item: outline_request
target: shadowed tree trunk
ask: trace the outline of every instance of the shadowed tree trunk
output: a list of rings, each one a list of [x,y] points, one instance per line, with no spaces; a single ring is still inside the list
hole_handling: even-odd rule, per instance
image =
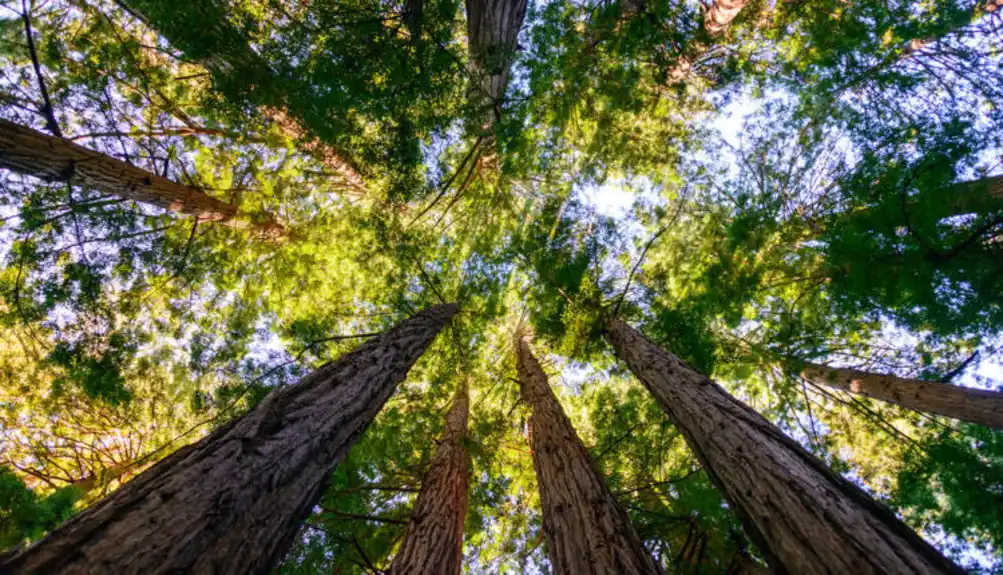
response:
[[[301,379],[298,383],[273,391],[253,410],[192,445],[180,449],[72,519],[37,544],[0,564],[3,574],[73,574],[265,573],[282,557],[298,529],[319,498],[333,470],[382,407],[415,362],[457,310],[453,303],[431,307]]]
[[[365,193],[368,189],[354,162],[346,151],[316,137],[296,118],[286,111],[287,95],[282,91],[288,87],[291,79],[279,77],[266,60],[259,55],[248,42],[247,38],[231,21],[229,7],[217,0],[198,0],[184,3],[182,7],[170,0],[115,0],[122,8],[154,29],[189,58],[208,69],[219,89],[227,93],[245,98],[258,107],[262,114],[279,128],[280,132],[322,163],[334,174],[343,179],[345,185],[359,193]],[[299,89],[310,89],[304,85]]]
[[[484,113],[479,116],[480,128],[486,139],[482,144],[483,150],[493,150],[494,125],[500,116],[500,108],[509,81],[511,64],[517,47],[517,37],[525,18],[528,0],[466,0],[468,49],[470,56],[469,70],[473,83],[471,101]]]
[[[728,394],[723,388],[655,345],[621,320],[612,320],[606,333],[618,356],[652,394],[681,432],[706,471],[741,517],[746,528],[776,573],[805,574],[895,574],[964,573],[885,508],[856,486],[835,473],[755,411]]]
[[[466,380],[462,380],[459,384],[450,410],[446,418],[446,427],[429,470],[424,478],[415,509],[402,543],[388,570],[390,575],[460,575],[462,566],[463,529],[466,515],[470,460],[465,444],[469,409],[469,398]]]
[[[608,488],[549,385],[547,378],[524,337],[517,336],[517,365],[522,398],[533,409],[530,424],[530,442],[542,508],[544,534],[554,575],[644,574],[649,575],[662,573],[630,523],[628,517]]]
[[[932,413],[1003,430],[1003,393],[986,390],[975,389],[944,383],[933,382],[844,368],[836,368],[807,362],[801,375],[811,381],[831,387],[881,400],[914,410]]]
[[[263,236],[275,238],[284,235],[284,228],[271,217],[263,221],[253,223],[233,205],[213,197],[193,186],[182,185],[112,157],[14,123],[0,119],[0,167],[50,181],[68,181],[125,199],[156,206],[168,210],[193,216],[201,221],[211,221],[239,229],[246,229]]]

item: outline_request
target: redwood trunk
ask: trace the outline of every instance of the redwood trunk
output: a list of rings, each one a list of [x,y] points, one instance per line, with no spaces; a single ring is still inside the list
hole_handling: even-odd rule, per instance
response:
[[[629,519],[608,488],[549,385],[547,378],[525,340],[518,338],[517,366],[523,400],[533,409],[530,424],[530,442],[542,508],[544,534],[554,575],[644,574],[649,575],[662,573],[631,525]]]
[[[499,109],[509,81],[511,65],[517,45],[517,37],[526,15],[528,0],[466,0],[468,49],[470,54],[470,71],[477,91],[473,96],[475,104],[484,108],[483,129],[488,138],[493,134],[493,126],[499,115]]]
[[[704,28],[709,37],[717,36],[725,32],[732,22],[747,4],[749,0],[715,0],[706,11],[704,15]]]
[[[723,388],[647,340],[637,331],[618,319],[611,321],[607,335],[620,359],[624,360],[637,378],[645,385],[682,433],[705,469],[736,510],[775,572],[797,574],[897,574],[964,573],[894,516],[892,512],[831,470],[755,411],[728,394]]]
[[[7,574],[73,574],[265,573],[280,559],[319,497],[331,473],[457,308],[451,304],[432,307],[303,378],[299,383],[273,391],[257,408],[192,445],[181,449],[75,517],[34,546],[0,564],[0,572]]]
[[[914,410],[928,412],[1003,430],[1003,393],[991,391],[875,373],[846,368],[835,368],[808,362],[802,373],[803,377],[817,383],[891,403]]]
[[[460,383],[446,419],[446,427],[429,470],[425,476],[405,537],[388,571],[392,575],[460,575],[462,566],[463,529],[466,515],[470,460],[465,444],[469,406],[467,383]]]
[[[0,167],[50,181],[68,181],[125,199],[153,205],[168,210],[193,216],[203,221],[215,221],[234,228],[247,229],[274,238],[283,234],[283,227],[271,219],[257,223],[247,220],[235,206],[213,197],[195,187],[182,185],[112,157],[14,123],[0,119]]]

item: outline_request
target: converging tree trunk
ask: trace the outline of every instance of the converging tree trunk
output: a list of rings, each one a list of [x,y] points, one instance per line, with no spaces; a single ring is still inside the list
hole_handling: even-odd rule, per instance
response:
[[[460,575],[462,566],[463,530],[467,507],[470,458],[465,445],[469,407],[469,398],[466,380],[462,380],[459,384],[450,410],[446,418],[446,427],[430,467],[424,478],[414,511],[401,545],[389,568],[390,575]]]
[[[1003,429],[1003,393],[948,384],[874,373],[847,368],[836,368],[807,362],[801,375],[813,382],[895,404],[907,408],[940,415],[999,429]]]
[[[528,0],[466,0],[468,49],[470,56],[469,70],[474,84],[472,98],[474,104],[484,111],[480,119],[482,129],[486,138],[485,144],[489,149],[493,140],[493,127],[500,115],[500,108],[509,81],[511,64],[517,47],[517,38],[524,21],[528,4]]]
[[[530,442],[542,508],[544,535],[554,575],[617,574],[658,574],[663,573],[644,546],[625,513],[608,488],[549,385],[547,378],[524,337],[517,337],[517,368],[523,400],[533,409],[530,424]]]
[[[217,222],[230,227],[250,230],[257,234],[274,238],[283,235],[284,228],[269,216],[263,221],[252,221],[235,206],[213,197],[198,188],[177,183],[112,157],[14,123],[0,119],[0,167],[50,181],[67,181],[125,199],[148,204],[195,217],[199,220]]]
[[[635,376],[645,385],[681,432],[711,478],[736,510],[776,573],[806,574],[893,574],[964,573],[885,508],[856,486],[835,473],[755,411],[728,394],[723,388],[655,345],[620,319],[609,323],[607,335],[619,358],[626,363]]]
[[[7,574],[73,574],[266,573],[283,554],[320,496],[332,471],[383,406],[415,362],[457,310],[455,304],[443,304],[428,309],[301,379],[298,383],[273,391],[256,408],[192,445],[177,451],[72,519],[37,544],[0,564],[0,572]]]

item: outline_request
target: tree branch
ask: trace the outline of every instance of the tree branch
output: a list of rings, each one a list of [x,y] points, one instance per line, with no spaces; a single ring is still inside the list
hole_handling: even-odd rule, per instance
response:
[[[33,66],[39,87],[43,100],[43,105],[40,111],[46,122],[47,129],[55,136],[59,138],[64,137],[58,123],[55,118],[54,111],[44,79],[33,38],[33,33],[30,18],[30,12],[27,0],[22,0],[22,17],[24,24],[28,47]]]

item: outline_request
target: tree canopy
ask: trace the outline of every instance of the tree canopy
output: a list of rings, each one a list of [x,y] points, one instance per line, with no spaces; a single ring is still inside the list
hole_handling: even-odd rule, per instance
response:
[[[716,2],[442,0],[285,2],[270,0],[6,0],[0,3],[0,552],[21,549],[169,455],[251,410],[267,395],[431,305],[455,301],[460,310],[336,469],[278,573],[372,573],[388,569],[404,534],[458,384],[468,385],[470,477],[463,552],[465,573],[546,573],[549,568],[527,422],[533,412],[521,397],[512,334],[528,332],[555,394],[603,478],[655,561],[668,573],[735,573],[765,557],[676,427],[602,337],[609,318],[619,317],[730,391],[837,472],[886,505],[941,552],[974,573],[1003,570],[1003,430],[905,407],[809,377],[805,366],[819,365],[1003,393],[1003,8],[997,0]],[[48,153],[43,167],[23,148],[27,131]],[[158,186],[180,193],[164,201]]]

